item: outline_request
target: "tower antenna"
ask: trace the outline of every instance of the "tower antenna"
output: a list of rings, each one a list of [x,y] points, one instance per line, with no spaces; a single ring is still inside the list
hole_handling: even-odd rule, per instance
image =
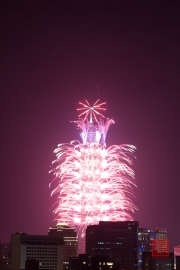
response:
[[[98,99],[100,99],[100,95],[99,86],[97,86],[97,89]]]

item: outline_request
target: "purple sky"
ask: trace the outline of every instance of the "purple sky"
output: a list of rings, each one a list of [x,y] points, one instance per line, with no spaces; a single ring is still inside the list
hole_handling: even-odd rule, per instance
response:
[[[99,86],[101,101],[107,101],[107,111],[106,116],[115,119],[116,124],[110,128],[107,139],[107,145],[128,143],[137,146],[135,167],[137,187],[135,193],[137,198],[135,202],[140,210],[134,214],[134,219],[139,221],[141,227],[152,227],[167,228],[171,246],[180,244],[180,224],[179,209],[180,195],[179,158],[180,140],[179,113],[180,81],[179,73],[180,69],[180,1],[153,1],[149,4],[145,1],[112,1],[111,5],[101,1],[88,1],[84,4],[77,4],[81,1],[72,1],[75,5],[65,1],[26,1],[16,2],[3,1],[0,5],[1,18],[0,31],[1,40],[0,47],[0,72],[1,76],[0,85],[1,91],[0,108],[1,138],[0,142],[1,162],[0,179],[1,183],[0,194],[0,241],[9,242],[10,234],[20,231],[37,234],[46,234],[49,226],[54,225],[52,210],[49,210],[54,201],[50,196],[48,185],[52,178],[48,173],[51,163],[55,158],[53,151],[59,143],[67,142],[79,138],[78,132],[70,120],[76,120],[78,101],[83,101],[86,97],[91,103],[98,98],[97,85]]]

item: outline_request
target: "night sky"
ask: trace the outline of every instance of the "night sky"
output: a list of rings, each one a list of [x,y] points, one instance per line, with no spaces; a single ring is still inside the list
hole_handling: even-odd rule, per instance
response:
[[[49,186],[53,176],[48,174],[51,163],[55,158],[54,150],[59,143],[68,142],[75,139],[79,139],[79,133],[74,125],[69,121],[77,119],[77,110],[78,102],[87,99],[92,103],[100,97],[101,101],[107,101],[106,117],[114,118],[116,123],[110,128],[107,138],[107,146],[114,144],[134,144],[137,148],[134,169],[136,173],[136,180],[137,186],[135,203],[139,209],[132,217],[139,222],[141,227],[155,228],[167,228],[172,250],[173,245],[180,244],[180,182],[179,171],[180,129],[179,125],[180,113],[180,5],[180,1],[129,1],[0,1],[0,35],[1,39],[0,46],[0,122],[1,128],[0,151],[1,160],[0,179],[0,241],[9,242],[11,233],[24,232],[31,234],[47,234],[48,228],[55,225],[54,218],[51,208],[56,198],[51,198]]]

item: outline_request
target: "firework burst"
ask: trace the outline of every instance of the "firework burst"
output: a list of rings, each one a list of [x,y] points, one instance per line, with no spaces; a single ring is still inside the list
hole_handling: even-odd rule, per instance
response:
[[[132,200],[134,196],[133,193],[133,187],[136,186],[134,179],[134,172],[131,168],[132,162],[134,155],[135,147],[131,145],[114,145],[107,148],[105,143],[106,135],[110,125],[114,123],[114,119],[108,119],[105,121],[102,119],[97,119],[96,115],[100,115],[96,112],[104,103],[98,104],[99,100],[94,103],[92,107],[86,101],[84,112],[86,118],[74,121],[81,132],[82,143],[73,140],[70,144],[59,144],[57,149],[54,151],[56,155],[56,159],[53,163],[53,168],[51,171],[54,175],[54,179],[56,186],[51,195],[57,194],[57,201],[54,210],[58,222],[66,222],[68,225],[77,227],[83,237],[86,226],[90,224],[98,224],[100,220],[109,221],[119,221],[132,220],[131,214],[136,208]],[[88,121],[88,114],[90,118]]]
[[[93,117],[97,122],[97,117],[96,117],[97,115],[102,117],[105,118],[104,115],[99,112],[99,110],[105,110],[107,109],[100,107],[105,104],[107,103],[105,102],[98,104],[100,103],[98,103],[100,99],[98,99],[91,107],[89,103],[87,100],[85,100],[86,104],[81,102],[78,103],[83,106],[82,108],[78,108],[77,111],[81,110],[84,111],[77,116],[79,117],[84,116],[84,119],[83,120],[87,119],[88,116],[90,116],[90,120],[91,124],[93,121]]]

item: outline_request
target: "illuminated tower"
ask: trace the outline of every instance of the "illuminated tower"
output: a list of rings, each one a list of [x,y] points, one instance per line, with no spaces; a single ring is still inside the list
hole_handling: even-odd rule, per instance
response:
[[[134,146],[125,144],[121,145],[113,145],[106,149],[106,138],[107,132],[111,124],[114,124],[114,120],[109,118],[105,119],[104,115],[100,112],[107,109],[101,107],[107,103],[99,103],[98,99],[91,107],[88,101],[79,104],[83,107],[76,109],[80,112],[78,121],[73,121],[81,131],[80,135],[83,142],[73,141],[69,144],[59,144],[57,149],[54,151],[56,155],[56,159],[53,163],[54,168],[50,171],[54,174],[55,187],[51,194],[58,194],[57,201],[54,211],[57,221],[66,223],[70,226],[77,228],[79,240],[84,238],[87,225],[92,225],[97,224],[101,221],[121,221],[132,220],[130,212],[134,212],[135,206],[132,200],[133,196],[133,187],[135,186],[134,177],[134,171],[129,167],[132,165],[133,155],[135,148]]]

